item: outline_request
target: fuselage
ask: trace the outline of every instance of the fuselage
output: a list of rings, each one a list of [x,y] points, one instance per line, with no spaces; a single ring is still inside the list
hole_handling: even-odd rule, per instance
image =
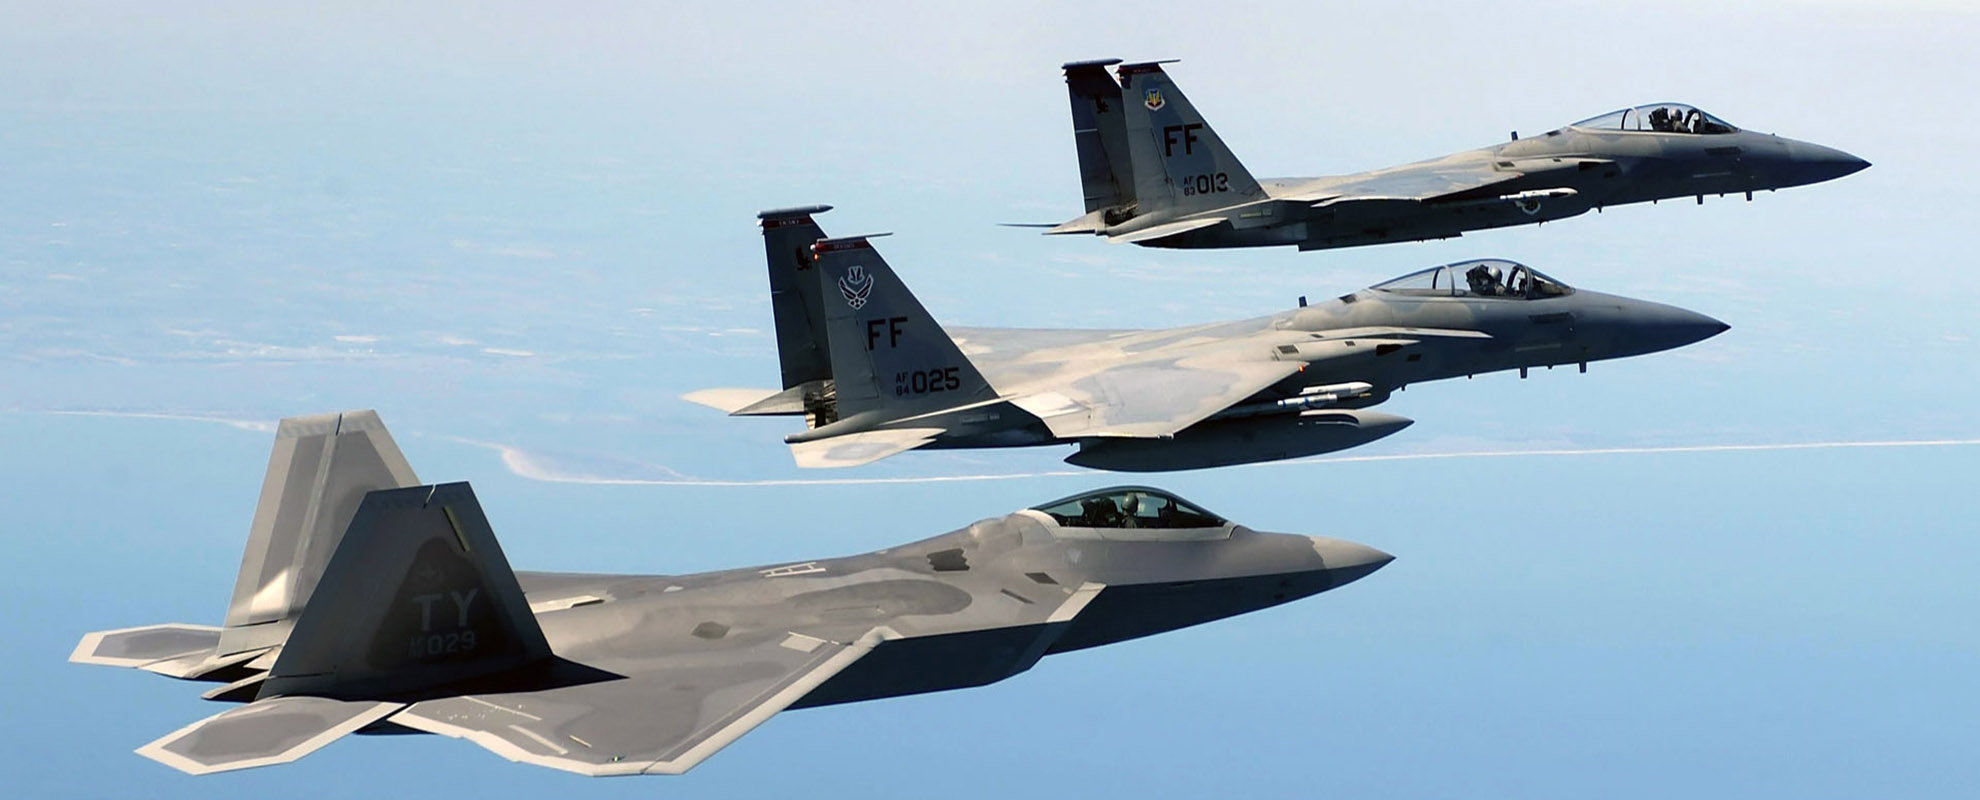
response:
[[[1146,242],[1150,247],[1207,248],[1296,245],[1303,249],[1323,249],[1380,243],[1454,237],[1467,231],[1559,220],[1604,207],[1679,198],[1749,194],[1830,180],[1855,172],[1869,164],[1848,153],[1803,141],[1742,130],[1705,134],[1595,128],[1571,125],[1544,134],[1367,173],[1330,177],[1265,179],[1258,182],[1270,200],[1234,222]],[[1419,202],[1331,204],[1311,201],[1376,179],[1496,172],[1518,175],[1506,181]],[[1498,199],[1523,194],[1534,195],[1518,202]],[[1199,217],[1225,213],[1213,211],[1189,215]]]
[[[897,634],[864,660],[812,691],[795,708],[981,685],[1024,671],[1044,655],[1140,637],[1276,605],[1333,588],[1372,572],[1391,559],[1387,554],[1355,543],[1318,537],[1260,532],[1226,522],[1190,529],[1087,527],[1028,509],[915,543],[861,555],[681,576],[632,576],[520,573],[521,582],[552,649],[561,657],[607,672],[658,655],[690,659],[701,649],[716,657],[750,641],[798,636],[848,642],[881,625]],[[1161,493],[1135,487],[1145,498]]]
[[[1559,294],[1486,297],[1445,290],[1388,289],[1376,287],[1272,315],[1222,323],[1154,330],[1084,331],[980,328],[954,330],[957,343],[1002,396],[1019,396],[1077,383],[1085,375],[1141,360],[1156,365],[1185,358],[1225,361],[1302,361],[1304,369],[1233,407],[1234,411],[1301,396],[1312,389],[1360,382],[1367,388],[1328,406],[1356,410],[1383,402],[1391,392],[1409,384],[1509,370],[1585,363],[1656,352],[1695,342],[1727,329],[1719,320],[1672,306],[1562,286]],[[946,428],[934,447],[962,448],[1064,444],[1039,421],[1011,403],[992,403],[921,416],[894,424]],[[1358,445],[1400,429],[1407,420],[1360,419],[1355,433],[1341,429],[1338,449]],[[1237,425],[1213,419],[1197,426]],[[1243,425],[1265,424],[1248,417]],[[1437,268],[1458,274],[1457,266]]]

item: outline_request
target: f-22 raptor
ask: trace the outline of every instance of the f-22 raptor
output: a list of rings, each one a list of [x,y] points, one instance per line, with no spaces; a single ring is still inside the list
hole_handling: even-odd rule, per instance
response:
[[[1743,130],[1687,104],[1657,103],[1605,114],[1538,135],[1424,161],[1357,174],[1314,178],[1254,179],[1163,70],[1160,62],[1122,64],[1118,58],[1065,64],[1086,214],[1046,231],[1051,234],[1094,233],[1114,242],[1169,248],[1219,248],[1294,245],[1302,251],[1453,237],[1468,231],[1551,221],[1610,206],[1675,198],[1752,193],[1831,180],[1865,169],[1869,162],[1830,147]],[[1118,64],[1118,81],[1106,71]]]
[[[144,745],[138,753],[192,774],[291,762],[349,733],[428,733],[465,739],[511,760],[589,775],[675,774],[689,769],[780,711],[990,684],[1027,670],[1044,656],[1132,639],[1290,602],[1353,582],[1390,562],[1389,554],[1350,541],[1250,530],[1156,488],[1118,487],[1044,503],[917,542],[862,555],[689,575],[628,575],[512,572],[468,483],[421,485],[374,412],[291,418],[281,423],[224,626],[166,624],[88,633],[70,656],[74,662],[126,667],[214,685],[203,697],[235,706]]]
[[[1299,457],[1353,447],[1396,432],[1410,420],[1366,409],[1408,384],[1496,371],[1572,365],[1649,353],[1690,344],[1728,329],[1716,319],[1671,306],[1577,289],[1516,262],[1488,259],[1435,267],[1323,302],[1251,319],[1150,330],[1063,330],[958,327],[952,336],[920,304],[865,237],[826,238],[812,217],[826,206],[764,211],[762,217],[783,390],[713,389],[685,397],[736,415],[803,415],[808,429],[785,437],[799,467],[856,466],[907,450],[1078,444],[1067,462],[1092,468],[1127,471],[1181,470]]]

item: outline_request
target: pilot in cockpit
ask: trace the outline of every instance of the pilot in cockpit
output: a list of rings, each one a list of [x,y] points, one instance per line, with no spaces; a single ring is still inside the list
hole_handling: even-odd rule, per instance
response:
[[[1496,296],[1501,294],[1501,283],[1502,275],[1496,267],[1488,264],[1479,264],[1466,271],[1466,277],[1470,291],[1473,295],[1488,296]]]
[[[1652,130],[1660,132],[1671,132],[1674,128],[1673,120],[1668,109],[1659,107],[1649,112],[1648,119]]]
[[[1120,527],[1121,512],[1113,499],[1105,497],[1092,497],[1081,501],[1081,514],[1078,524],[1086,527],[1103,528]]]

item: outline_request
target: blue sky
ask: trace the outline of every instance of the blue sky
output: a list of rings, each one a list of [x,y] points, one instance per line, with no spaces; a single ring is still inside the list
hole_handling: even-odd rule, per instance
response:
[[[885,795],[999,795],[1043,785],[1177,797],[1231,789],[1368,796],[1944,793],[1973,784],[1976,548],[1964,493],[1980,465],[1975,446],[1542,455],[1296,464],[1162,476],[1157,482],[1256,527],[1355,538],[1400,556],[1369,581],[1279,610],[1046,663],[989,689],[783,715],[683,779],[590,782],[510,764],[464,743],[433,738],[348,740],[288,767],[195,781],[128,751],[211,711],[189,684],[60,662],[82,631],[163,621],[216,622],[246,533],[269,434],[211,422],[50,412],[104,412],[249,421],[344,408],[377,407],[424,479],[474,481],[513,562],[531,569],[679,572],[871,550],[1113,480],[1102,473],[908,485],[703,486],[692,481],[795,480],[778,421],[725,419],[676,397],[697,387],[770,385],[776,378],[755,210],[825,201],[831,233],[894,231],[883,252],[936,315],[961,325],[1147,327],[1256,315],[1461,257],[1510,256],[1579,286],[1677,304],[1727,320],[1733,331],[1685,350],[1591,368],[1416,386],[1384,407],[1419,424],[1354,456],[1980,439],[1970,400],[1980,383],[1975,251],[1980,14],[1956,4],[1260,5],[1224,17],[1181,3],[1069,11],[1050,4],[822,8],[349,4],[309,11],[256,4],[16,3],[0,33],[0,547],[18,574],[7,585],[9,772],[42,797],[261,790],[332,797],[381,782],[409,791],[525,790],[754,796],[823,785]],[[1691,102],[1738,125],[1837,146],[1876,164],[1842,181],[1759,197],[1647,206],[1447,241],[1328,252],[1157,252],[994,227],[997,221],[1059,221],[1079,211],[1059,62],[1105,56],[1184,59],[1171,73],[1256,175],[1329,174],[1411,161],[1657,99]],[[1062,473],[1064,450],[910,454],[832,479]]]

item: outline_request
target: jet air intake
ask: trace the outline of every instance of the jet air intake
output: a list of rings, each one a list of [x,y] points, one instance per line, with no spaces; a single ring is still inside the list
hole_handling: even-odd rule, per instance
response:
[[[1065,459],[1067,463],[1088,468],[1132,472],[1198,469],[1311,456],[1355,447],[1398,432],[1414,422],[1402,417],[1374,411],[1329,409],[1228,418],[1212,418],[1183,430],[1171,438],[1098,438],[1083,440],[1078,451]]]

